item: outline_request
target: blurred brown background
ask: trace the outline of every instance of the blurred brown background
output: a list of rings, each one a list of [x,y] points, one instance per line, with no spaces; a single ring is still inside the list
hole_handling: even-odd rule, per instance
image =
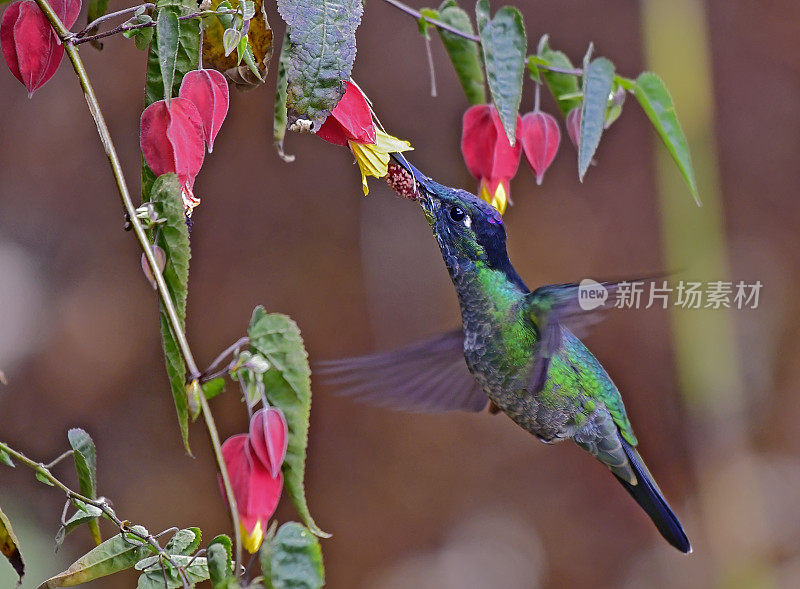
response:
[[[359,405],[314,390],[306,486],[313,515],[334,537],[323,544],[328,583],[331,588],[636,587],[800,587],[800,451],[798,259],[800,110],[799,5],[796,1],[570,1],[516,2],[525,15],[531,48],[544,31],[577,62],[590,40],[628,76],[651,67],[666,77],[693,147],[705,207],[699,211],[662,161],[664,151],[633,99],[606,136],[584,184],[577,182],[574,148],[566,141],[541,188],[524,162],[511,187],[516,204],[506,216],[512,261],[530,285],[685,269],[694,279],[763,281],[759,310],[701,312],[633,311],[611,314],[587,340],[617,382],[640,440],[640,451],[693,539],[694,555],[683,557],[661,540],[649,521],[601,465],[571,444],[544,446],[500,415],[405,415]],[[0,79],[0,365],[10,384],[0,388],[0,438],[33,457],[47,461],[66,449],[66,429],[81,425],[98,445],[100,493],[113,499],[119,515],[156,531],[172,525],[202,526],[207,538],[229,529],[206,436],[200,424],[190,428],[196,459],[183,454],[161,355],[155,295],[140,272],[138,244],[125,231],[118,196],[76,80],[67,63],[32,100],[4,67]],[[254,305],[290,314],[302,328],[312,360],[383,350],[455,326],[458,306],[434,241],[419,210],[376,181],[364,199],[350,153],[309,136],[289,135],[286,150],[298,159],[286,165],[271,150],[272,74],[267,87],[232,95],[231,111],[195,188],[203,203],[195,213],[188,318],[188,336],[201,365],[245,332]],[[414,163],[446,184],[475,188],[458,150],[464,98],[437,39],[433,43],[440,96],[430,98],[425,52],[413,20],[378,0],[365,6],[354,76],[373,100],[387,130],[412,141]],[[51,550],[62,505],[60,494],[36,482],[28,471],[0,469],[0,504],[15,523],[30,567],[25,587],[33,587],[91,545],[85,530],[75,531],[55,558]],[[139,174],[138,128],[145,60],[130,41],[112,37],[102,52],[81,48],[134,192]],[[235,387],[212,403],[223,437],[244,430],[247,416]],[[96,586],[132,587],[136,577],[122,576],[97,582]],[[286,498],[277,513],[281,521],[297,517]],[[532,86],[527,83],[522,112],[532,109]],[[11,587],[12,577],[3,563],[0,584]],[[56,472],[70,478],[68,464]]]

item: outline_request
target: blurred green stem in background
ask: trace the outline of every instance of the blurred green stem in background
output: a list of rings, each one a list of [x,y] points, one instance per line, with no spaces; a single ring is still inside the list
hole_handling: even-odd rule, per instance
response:
[[[762,516],[764,496],[752,468],[739,468],[736,487],[717,484],[723,471],[738,457],[744,457],[749,448],[747,412],[732,314],[737,312],[720,309],[672,309],[675,356],[680,387],[690,413],[692,425],[690,453],[695,464],[703,529],[694,532],[700,536],[699,549],[710,548],[716,575],[727,586],[770,586],[767,563],[752,547],[770,545]],[[642,0],[643,34],[648,69],[659,73],[670,88],[692,152],[703,207],[698,209],[686,195],[686,186],[665,149],[656,149],[656,167],[666,267],[680,271],[675,280],[711,281],[731,280],[714,130],[714,102],[712,69],[705,2],[698,0]]]

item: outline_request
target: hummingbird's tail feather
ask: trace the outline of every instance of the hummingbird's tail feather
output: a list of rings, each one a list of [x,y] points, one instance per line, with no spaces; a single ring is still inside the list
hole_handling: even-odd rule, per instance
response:
[[[623,447],[638,480],[638,484],[634,485],[618,477],[617,478],[622,485],[650,517],[663,537],[672,545],[683,553],[690,553],[692,549],[689,541],[677,517],[670,507],[638,453],[633,447],[620,436]]]

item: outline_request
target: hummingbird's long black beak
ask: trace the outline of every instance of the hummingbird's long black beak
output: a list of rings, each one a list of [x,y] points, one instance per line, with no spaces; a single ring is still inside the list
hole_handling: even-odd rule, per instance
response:
[[[421,172],[414,166],[410,163],[403,153],[396,152],[391,154],[392,159],[411,174],[417,185],[420,195],[419,202],[426,213],[430,214],[433,210],[433,194],[432,179]]]

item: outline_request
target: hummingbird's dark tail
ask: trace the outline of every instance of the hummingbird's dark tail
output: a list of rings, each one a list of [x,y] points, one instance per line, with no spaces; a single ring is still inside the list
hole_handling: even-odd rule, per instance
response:
[[[668,504],[638,453],[633,447],[620,436],[621,443],[638,481],[638,485],[633,485],[618,477],[617,478],[622,485],[650,517],[663,537],[672,545],[683,553],[690,553],[692,549],[689,541],[677,517]]]

